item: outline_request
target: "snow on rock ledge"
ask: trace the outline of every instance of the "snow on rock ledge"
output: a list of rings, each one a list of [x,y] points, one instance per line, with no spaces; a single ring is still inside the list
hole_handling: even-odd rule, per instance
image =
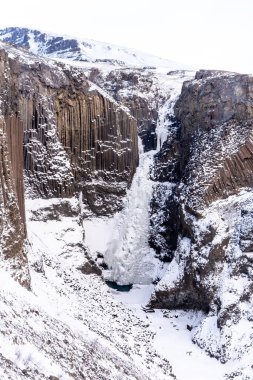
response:
[[[164,277],[157,286],[150,303],[152,307],[166,308],[201,309],[207,314],[195,332],[194,341],[211,354],[223,361],[238,360],[248,368],[253,336],[250,331],[252,327],[252,293],[253,289],[252,274],[252,207],[253,203],[252,188],[252,129],[253,101],[252,92],[253,80],[250,76],[231,73],[202,71],[196,74],[196,79],[185,83],[175,110],[180,127],[174,141],[170,142],[170,150],[164,146],[164,157],[168,159],[167,172],[163,169],[163,178],[174,181],[174,191],[169,195],[168,204],[178,212],[167,213],[167,233],[171,241],[177,241],[177,246],[171,256],[172,260]]]
[[[24,131],[24,161],[26,189],[29,196],[58,197],[72,196],[75,192],[83,191],[83,198],[86,203],[94,212],[102,214],[109,214],[121,207],[121,199],[131,181],[138,162],[137,133],[136,121],[128,112],[97,89],[93,90],[83,74],[82,70],[41,58],[1,43],[0,57],[1,61],[0,92],[2,112],[5,118],[10,139],[14,139],[16,132]]]

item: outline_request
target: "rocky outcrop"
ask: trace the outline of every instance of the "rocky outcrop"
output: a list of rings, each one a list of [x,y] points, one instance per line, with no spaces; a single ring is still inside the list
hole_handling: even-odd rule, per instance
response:
[[[196,210],[209,204],[216,199],[225,198],[229,195],[236,193],[241,187],[253,185],[253,155],[252,134],[253,100],[253,78],[249,76],[230,73],[200,71],[196,76],[196,80],[184,84],[180,99],[177,104],[175,112],[181,123],[180,139],[182,157],[180,161],[181,176],[187,190],[184,194],[190,207]]]
[[[243,327],[240,333],[235,332],[239,323],[250,324],[252,305],[251,297],[253,288],[252,277],[252,211],[253,159],[252,152],[253,78],[249,76],[223,72],[211,72],[201,71],[196,74],[195,80],[185,82],[175,109],[178,126],[173,138],[169,139],[157,157],[154,172],[154,176],[165,182],[159,187],[165,186],[167,181],[172,181],[171,189],[165,201],[157,188],[151,220],[153,227],[152,243],[155,248],[160,245],[164,252],[169,253],[170,264],[165,275],[158,284],[150,302],[152,307],[173,309],[177,308],[202,310],[205,316],[193,335],[194,341],[211,354],[223,361],[241,358],[247,351],[247,344],[243,336]],[[166,211],[161,219],[160,204]],[[164,168],[166,158],[168,162]],[[163,259],[163,254],[158,251]]]
[[[84,94],[73,94],[70,92],[61,92],[55,100],[54,107],[56,114],[56,119],[57,129],[60,140],[68,154],[70,161],[75,183],[79,185],[74,188],[83,190],[84,199],[92,210],[98,213],[110,213],[116,211],[120,206],[120,201],[131,181],[136,167],[138,163],[138,147],[136,121],[113,101],[106,98],[95,90],[91,90],[88,96]]]
[[[88,206],[90,210],[98,214],[109,214],[121,208],[121,200],[130,184],[138,162],[137,130],[136,121],[128,112],[111,99],[89,85],[82,71],[41,59],[24,52],[2,44],[0,48],[0,99],[1,125],[0,202],[1,219],[0,228],[1,250],[4,264],[21,283],[29,287],[29,277],[25,247],[26,228],[25,226],[24,181],[28,197],[70,197],[77,193],[83,194],[79,199]]]
[[[23,191],[22,174],[22,153],[22,138],[20,146],[16,146],[15,142],[19,141],[20,135],[18,132],[13,141],[11,138],[13,131],[11,126],[8,127],[8,132],[3,116],[0,119],[0,154],[1,156],[0,165],[0,246],[1,266],[7,269],[12,275],[16,279],[23,285],[29,288],[30,284],[30,280],[26,252],[24,243],[26,234],[25,227]]]
[[[69,68],[30,55],[10,47],[3,46],[0,53],[2,65],[1,88],[2,107],[6,122],[11,130],[24,130],[24,161],[26,189],[31,197],[68,197],[77,192],[83,192],[83,200],[91,210],[99,214],[111,213],[121,207],[121,199],[130,183],[138,161],[137,132],[135,119],[132,117],[113,100],[100,93],[98,87],[92,90],[81,70]],[[21,210],[23,207],[21,197],[19,197]]]
[[[129,109],[133,117],[137,120],[138,130],[138,134],[143,142],[144,150],[145,151],[156,149],[157,145],[157,136],[155,131],[158,119],[158,110],[170,97],[170,91],[171,89],[168,84],[168,91],[164,91],[166,77],[162,76],[154,70],[146,68],[133,69],[127,68],[116,69],[105,73],[97,68],[93,68],[87,71],[87,75],[90,80],[104,89],[117,101],[121,103]]]

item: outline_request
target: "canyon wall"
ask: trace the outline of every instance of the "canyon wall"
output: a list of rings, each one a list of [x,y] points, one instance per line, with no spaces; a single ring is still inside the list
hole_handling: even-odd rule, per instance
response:
[[[99,214],[106,214],[114,212],[121,207],[121,199],[130,184],[138,162],[137,126],[134,118],[130,116],[127,110],[122,108],[110,97],[89,85],[82,71],[33,56],[10,47],[1,49],[2,70],[4,74],[1,78],[1,93],[3,114],[10,132],[24,130],[24,164],[26,189],[28,196],[37,197],[68,197],[78,192],[83,192],[83,200],[89,209]],[[18,195],[21,210],[23,210],[22,197]],[[20,181],[18,193],[22,191]]]
[[[144,151],[156,149],[157,143],[156,128],[159,115],[158,114],[159,109],[170,97],[171,87],[165,82],[169,83],[170,77],[165,75],[161,75],[156,72],[155,68],[147,68],[120,68],[104,72],[98,68],[93,68],[87,71],[87,75],[90,80],[100,86],[116,100],[123,104],[130,110],[131,114],[137,121],[138,129],[138,133],[143,143]]]
[[[194,208],[205,206],[217,199],[224,198],[235,193],[242,187],[253,185],[253,159],[252,130],[253,108],[253,78],[249,76],[230,73],[199,71],[194,82],[186,82],[183,87],[181,96],[176,106],[176,117],[181,121],[181,129],[180,133],[181,149],[180,172],[188,191],[184,193],[188,199],[187,203]]]
[[[212,355],[225,361],[232,358],[240,358],[245,352],[243,335],[233,335],[239,323],[249,324],[251,320],[253,282],[252,249],[253,223],[252,214],[253,194],[252,190],[253,180],[252,132],[253,128],[253,77],[231,73],[210,71],[201,71],[196,74],[195,80],[184,83],[181,95],[175,108],[177,131],[173,139],[167,141],[156,160],[154,175],[165,181],[171,181],[173,185],[171,192],[165,203],[166,213],[159,219],[162,196],[156,192],[152,210],[153,230],[150,237],[154,247],[162,241],[159,249],[170,254],[165,257],[170,261],[167,272],[158,284],[150,302],[152,306],[171,309],[177,308],[202,310],[205,316],[192,337],[198,344]],[[164,170],[162,163],[167,160],[168,164]]]
[[[20,146],[22,152],[22,138],[20,132],[13,141],[9,141],[13,131],[9,124],[8,130],[3,117],[1,115],[0,120],[0,202],[0,245],[1,267],[6,269],[11,275],[23,285],[29,288],[30,284],[30,279],[27,258],[24,243],[26,232],[25,225],[24,208],[22,173],[23,173],[22,162],[22,154],[20,155]],[[21,136],[21,144],[15,152],[15,145],[14,141],[18,142]]]
[[[89,84],[81,70],[76,69],[33,56],[25,51],[1,44],[0,49],[0,75],[1,147],[1,211],[2,215],[0,232],[1,246],[1,253],[14,277],[18,278],[20,282],[29,287],[29,277],[25,245],[26,236],[24,194],[31,198],[69,197],[82,193],[82,201],[87,206],[87,210],[100,215],[109,215],[122,207],[121,202],[130,184],[138,162],[137,122],[125,108],[121,108],[115,101]]]

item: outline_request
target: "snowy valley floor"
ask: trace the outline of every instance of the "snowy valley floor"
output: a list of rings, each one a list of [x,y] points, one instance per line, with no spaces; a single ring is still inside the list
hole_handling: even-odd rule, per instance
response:
[[[142,309],[148,302],[154,287],[153,285],[134,285],[132,289],[128,292],[121,292],[111,289],[111,293],[117,301],[121,302],[126,307],[130,308],[136,316],[149,325],[149,329],[155,334],[151,342],[152,345],[161,356],[168,359],[173,368],[173,372],[176,376],[177,380],[220,380],[225,379],[225,374],[237,368],[238,363],[224,365],[215,359],[209,357],[206,353],[193,343],[191,339],[194,334],[194,326],[197,326],[203,317],[202,313],[188,312],[180,310],[171,311],[163,310],[155,310],[155,313],[146,313]],[[86,243],[89,247],[94,258],[96,252],[104,252],[108,243],[108,236],[110,237],[113,224],[113,218],[94,218],[85,222],[84,225],[86,232]],[[192,326],[193,330],[189,332],[187,325]],[[155,379],[160,380],[157,374]],[[100,239],[95,238],[100,235]]]
[[[0,313],[1,317],[0,342],[0,379],[22,379],[100,379],[123,380],[127,379],[178,380],[225,380],[225,373],[231,372],[238,363],[224,365],[208,356],[199,348],[191,342],[191,332],[187,330],[187,324],[194,327],[202,317],[200,313],[156,310],[155,313],[145,313],[141,308],[146,304],[153,289],[153,285],[135,285],[130,292],[120,292],[110,289],[99,276],[83,274],[81,270],[85,260],[82,241],[83,236],[78,217],[63,217],[54,212],[54,218],[59,220],[49,220],[49,210],[56,209],[61,200],[36,200],[27,202],[28,231],[30,244],[29,255],[32,283],[32,291],[25,290],[12,280],[8,275],[1,271]],[[86,243],[93,242],[90,246],[90,251],[106,247],[107,231],[111,228],[112,220],[107,218],[86,220]],[[66,200],[72,209],[77,208],[78,201]],[[171,375],[170,363],[175,377]]]

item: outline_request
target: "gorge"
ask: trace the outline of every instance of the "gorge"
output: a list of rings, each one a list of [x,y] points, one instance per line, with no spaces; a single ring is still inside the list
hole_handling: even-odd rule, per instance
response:
[[[42,32],[25,29],[11,28],[0,33],[0,94],[0,153],[0,185],[1,328],[0,373],[3,379],[159,379],[186,379],[188,374],[182,374],[170,348],[166,355],[153,344],[160,332],[151,330],[155,319],[140,311],[118,301],[119,294],[108,289],[105,280],[132,287],[128,295],[144,294],[143,309],[161,316],[160,328],[168,320],[183,326],[195,352],[210,356],[215,369],[219,368],[219,374],[210,373],[210,379],[236,379],[247,380],[253,378],[251,361],[253,337],[252,268],[253,195],[252,191],[253,147],[252,137],[253,77],[229,72],[200,70],[196,73],[182,68],[169,67],[170,63],[162,62],[162,67],[127,62],[108,57],[105,62],[95,57],[91,62],[85,61],[79,40],[45,36]],[[43,57],[32,54],[33,49]]]

